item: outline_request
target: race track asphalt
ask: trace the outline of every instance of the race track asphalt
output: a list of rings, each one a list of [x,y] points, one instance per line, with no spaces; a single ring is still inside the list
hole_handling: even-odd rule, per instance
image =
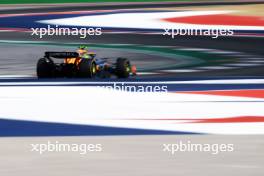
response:
[[[194,135],[159,136],[125,136],[91,137],[53,137],[31,138],[1,138],[0,155],[0,175],[11,176],[33,176],[37,175],[46,176],[69,176],[76,175],[80,176],[84,175],[117,176],[133,176],[137,175],[148,176],[213,176],[263,176],[263,170],[264,157],[263,146],[263,136],[254,135],[248,136]],[[62,144],[101,144],[102,148],[102,152],[89,152],[83,156],[78,152],[45,152],[42,154],[36,151],[32,151],[32,144],[46,144],[49,142],[55,144],[56,142]],[[171,144],[188,143],[188,141],[193,144],[232,144],[234,151],[230,152],[220,152],[217,154],[211,154],[214,152],[195,152],[179,151],[172,154],[169,152],[163,152],[164,148],[163,144]]]
[[[209,37],[186,37],[186,36],[171,38],[160,35],[129,34],[111,34],[107,33],[100,36],[90,36],[86,39],[81,39],[75,36],[47,36],[42,39],[25,32],[6,32],[2,31],[0,34],[0,40],[29,41],[45,41],[61,43],[67,43],[71,42],[80,43],[109,44],[137,44],[149,46],[163,46],[193,48],[216,49],[225,51],[240,52],[248,56],[247,60],[249,61],[253,58],[260,58],[263,62],[264,52],[263,48],[264,38],[262,37],[220,37],[216,39]],[[159,5],[161,4],[121,5],[116,6],[112,5],[107,5],[91,6],[93,5],[75,6],[69,7],[69,6],[37,8],[33,9],[12,9],[0,11],[0,13],[24,13],[45,12],[53,11],[60,12],[70,10],[74,11],[77,10],[87,10],[110,9],[144,8],[149,7],[155,8],[166,7],[192,6],[191,4],[167,4]],[[172,77],[188,76],[192,77],[195,76],[199,77],[210,76],[264,76],[263,65],[254,66],[245,68],[237,68],[226,70],[218,70],[220,69],[202,71],[198,73],[179,73],[175,72],[168,74],[156,75],[156,78],[165,77]],[[19,67],[18,71],[22,67],[27,68],[32,67],[24,72],[30,75],[35,75],[35,69],[33,69],[34,61],[33,59],[36,59],[36,55],[29,60],[24,58],[23,55],[27,52],[36,52],[25,47],[18,49],[16,53],[22,53],[21,59],[8,63],[8,57],[13,58],[15,53],[5,53],[5,49],[2,45],[0,47],[3,53],[0,59],[5,61],[5,68],[7,63],[10,65],[6,67],[12,68]],[[194,6],[211,5],[233,5],[240,4],[237,2],[227,2],[215,3],[210,4],[200,3]],[[11,69],[7,71],[5,69],[1,70],[2,74],[14,75],[21,73],[16,73],[16,69]],[[150,65],[156,61],[151,62],[151,58],[145,63],[143,61],[134,63],[137,65],[143,63],[143,67],[147,65],[147,63]],[[120,52],[119,55],[123,57],[129,57],[130,55],[126,51]],[[242,4],[264,3],[261,1],[255,2],[243,2]],[[167,59],[161,57],[160,59],[167,63]],[[20,65],[21,60],[24,60],[22,65]],[[135,56],[139,59],[140,54]],[[102,52],[106,51],[99,51]]]

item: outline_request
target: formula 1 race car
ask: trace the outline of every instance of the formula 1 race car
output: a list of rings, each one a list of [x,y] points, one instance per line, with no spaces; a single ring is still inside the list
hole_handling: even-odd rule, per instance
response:
[[[118,78],[126,78],[136,75],[136,67],[131,65],[129,60],[125,58],[117,58],[116,63],[110,63],[107,58],[99,59],[95,59],[96,53],[89,53],[89,58],[85,57],[81,57],[79,53],[75,52],[45,52],[44,57],[39,59],[37,65],[37,74],[38,78],[56,78],[60,77],[75,78],[92,78],[96,77],[103,78],[110,78],[113,74]],[[57,63],[54,62],[53,58],[63,59],[63,62]]]

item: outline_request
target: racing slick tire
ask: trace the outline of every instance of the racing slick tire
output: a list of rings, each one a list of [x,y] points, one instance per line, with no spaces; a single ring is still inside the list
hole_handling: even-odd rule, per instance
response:
[[[47,58],[41,58],[38,60],[37,67],[37,74],[38,78],[51,78],[55,76],[54,74],[55,72],[55,66],[52,60],[51,60]]]
[[[85,78],[91,78],[95,77],[97,71],[96,68],[96,64],[94,60],[92,59],[82,59],[82,60],[79,65],[79,73],[80,77]]]
[[[119,78],[128,78],[130,74],[131,71],[130,64],[129,60],[125,58],[117,58],[116,65],[116,76]]]

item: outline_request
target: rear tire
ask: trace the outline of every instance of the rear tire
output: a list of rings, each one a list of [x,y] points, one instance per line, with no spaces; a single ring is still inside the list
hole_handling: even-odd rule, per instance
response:
[[[79,73],[80,77],[87,78],[91,78],[95,77],[96,73],[96,64],[94,60],[90,59],[82,59],[82,60],[79,65]]]
[[[130,63],[128,59],[124,58],[118,58],[116,62],[116,74],[118,78],[128,78],[130,74],[131,70],[130,69]]]
[[[38,78],[50,78],[55,77],[54,72],[55,74],[55,65],[52,60],[51,60],[47,58],[43,58],[39,59],[39,60],[37,64],[37,74]]]

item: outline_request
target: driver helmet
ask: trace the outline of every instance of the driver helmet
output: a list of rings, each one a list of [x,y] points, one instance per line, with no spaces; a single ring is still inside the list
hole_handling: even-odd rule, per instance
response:
[[[81,55],[88,53],[88,47],[84,45],[80,45],[82,46],[79,46],[77,52]]]

